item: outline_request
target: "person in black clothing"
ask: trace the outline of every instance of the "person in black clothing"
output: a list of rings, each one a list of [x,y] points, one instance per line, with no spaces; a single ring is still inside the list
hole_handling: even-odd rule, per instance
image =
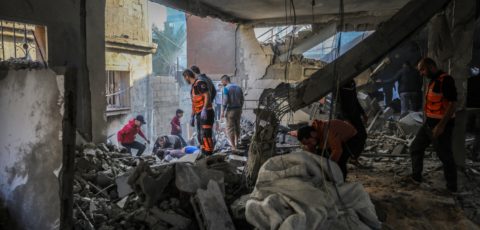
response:
[[[354,151],[359,154],[354,154],[350,157],[356,161],[360,155],[364,148],[367,137],[366,129],[363,122],[367,122],[368,118],[364,110],[361,106],[358,100],[357,96],[356,85],[353,79],[339,88],[339,99],[341,111],[341,118],[350,122],[357,131],[356,138],[358,141],[358,145],[361,151]]]
[[[418,65],[418,70],[423,77],[430,79],[427,90],[424,110],[426,118],[425,122],[419,130],[410,148],[410,152],[412,159],[412,174],[410,178],[415,183],[420,183],[422,180],[423,162],[425,149],[432,143],[437,154],[443,165],[444,174],[446,181],[446,186],[449,191],[453,192],[457,192],[457,176],[456,165],[453,157],[452,144],[452,136],[455,120],[454,116],[456,108],[457,94],[454,79],[445,72],[438,69],[435,62],[429,58],[423,58]]]
[[[419,111],[421,107],[421,103],[422,99],[421,93],[423,84],[423,80],[419,74],[417,70],[416,71],[407,60],[403,65],[402,69],[399,70],[393,78],[386,80],[380,80],[380,82],[385,83],[393,83],[397,81],[399,82],[398,91],[400,95],[401,105],[401,117],[405,116],[408,112],[413,111]]]

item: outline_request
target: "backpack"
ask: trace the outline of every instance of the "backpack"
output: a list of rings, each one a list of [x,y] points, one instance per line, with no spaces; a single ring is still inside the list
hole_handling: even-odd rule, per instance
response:
[[[217,92],[212,80],[206,75],[204,74],[202,74],[198,76],[199,80],[203,81],[207,83],[207,88],[208,86],[211,102],[213,103],[216,96]]]

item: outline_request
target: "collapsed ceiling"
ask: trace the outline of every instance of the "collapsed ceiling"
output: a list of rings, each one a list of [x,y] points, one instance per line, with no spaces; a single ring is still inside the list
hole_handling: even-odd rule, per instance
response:
[[[296,20],[296,24],[316,23],[317,24],[328,23],[339,20],[339,14],[340,0],[254,0],[187,0],[183,1],[173,0],[150,0],[152,1],[196,15],[215,17],[230,22],[252,24],[258,26],[268,26],[286,24],[294,24],[293,19],[286,20],[285,15],[293,15],[293,5],[295,9]],[[389,1],[379,0],[344,0],[344,9],[345,23],[365,23],[376,24],[387,19],[391,16],[406,4],[409,0],[393,0]]]

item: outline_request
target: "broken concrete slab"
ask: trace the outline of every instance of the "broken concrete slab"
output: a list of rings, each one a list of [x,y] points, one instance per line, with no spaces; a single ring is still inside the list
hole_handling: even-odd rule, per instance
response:
[[[190,154],[187,154],[177,160],[173,160],[170,162],[185,163],[193,163],[198,159],[201,154],[202,153],[194,153]]]
[[[124,197],[133,192],[133,190],[129,184],[128,183],[128,179],[130,175],[130,173],[125,173],[116,177],[115,182],[117,186],[117,191],[118,195],[120,198]]]
[[[188,229],[192,221],[190,219],[180,215],[174,212],[166,212],[162,211],[155,207],[150,210],[150,211],[156,219],[160,220],[169,224],[176,228],[181,229]]]
[[[399,120],[398,122],[401,128],[406,135],[415,135],[418,130],[421,126],[423,122],[423,113],[419,112],[413,112],[408,114]]]
[[[217,182],[210,180],[206,190],[198,189],[195,198],[196,207],[200,213],[197,213],[197,218],[201,215],[202,219],[197,219],[201,228],[209,230],[220,229],[231,230],[235,229],[234,225],[230,216],[226,205],[224,199],[223,195]]]
[[[116,203],[118,207],[122,208],[123,209],[128,199],[128,196],[125,196],[125,197],[121,199],[121,200]]]
[[[203,167],[199,167],[187,164],[176,164],[175,182],[176,186],[180,191],[189,193],[194,194],[199,188],[206,188],[210,180],[214,180],[220,184],[223,189],[224,185],[224,174],[220,171],[209,169]],[[224,191],[224,189],[221,190]]]

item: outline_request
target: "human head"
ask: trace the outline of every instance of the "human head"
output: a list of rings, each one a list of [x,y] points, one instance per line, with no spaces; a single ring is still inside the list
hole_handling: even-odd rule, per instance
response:
[[[221,83],[225,86],[229,83],[231,82],[230,77],[227,75],[223,75],[221,78]]]
[[[193,67],[192,65],[190,69],[194,72],[192,73],[194,73],[198,75],[201,74],[199,67],[195,65],[193,65]]]
[[[162,137],[158,138],[158,143],[160,147],[160,148],[164,148],[166,143],[166,136],[160,136]]]
[[[137,126],[141,126],[142,124],[146,124],[146,123],[143,116],[141,115],[137,115],[135,119],[135,125]]]
[[[302,144],[306,146],[310,149],[312,149],[317,145],[317,141],[316,136],[317,138],[317,133],[315,129],[311,126],[302,126],[297,132],[297,138]]]
[[[189,84],[193,84],[195,80],[195,74],[191,71],[193,70],[187,69],[185,70],[184,70],[182,74],[184,78],[185,81]]]
[[[432,78],[433,74],[437,72],[438,71],[437,66],[434,60],[430,58],[422,58],[419,62],[417,66],[417,68],[421,76],[425,77]]]
[[[176,116],[181,118],[183,116],[184,112],[183,110],[179,109],[177,109],[176,112]]]

